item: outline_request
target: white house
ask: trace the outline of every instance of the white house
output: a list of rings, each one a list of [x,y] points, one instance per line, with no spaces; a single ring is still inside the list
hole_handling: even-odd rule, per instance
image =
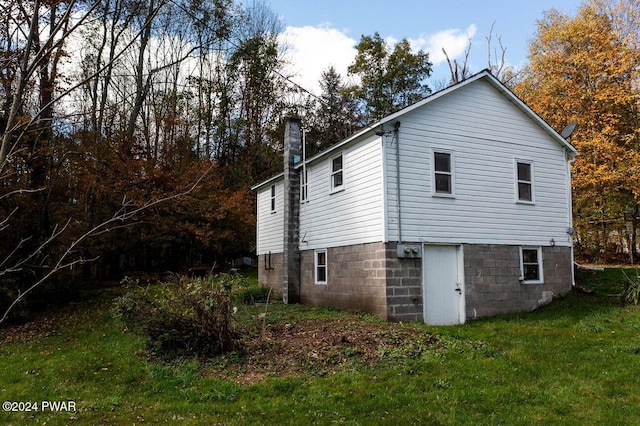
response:
[[[260,283],[281,290],[285,301],[365,311],[393,320],[419,320],[431,324],[459,324],[467,319],[533,309],[571,290],[573,265],[570,163],[578,152],[488,71],[484,71],[385,118],[327,150],[306,160],[301,158],[301,122],[295,119],[288,121],[285,139],[285,172],[253,187],[257,192],[257,248]]]

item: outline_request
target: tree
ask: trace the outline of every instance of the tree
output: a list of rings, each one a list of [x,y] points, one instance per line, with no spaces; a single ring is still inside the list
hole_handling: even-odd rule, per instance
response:
[[[307,136],[307,156],[312,155],[327,148],[351,135],[356,129],[358,118],[355,102],[352,97],[349,88],[343,81],[340,75],[332,65],[321,73],[320,86],[322,91],[319,97],[315,102],[306,120],[308,129]]]
[[[0,133],[0,323],[6,319],[9,311],[44,283],[53,283],[63,270],[69,280],[79,275],[74,265],[86,265],[88,260],[97,260],[98,269],[110,267],[120,273],[122,264],[133,260],[146,267],[132,252],[141,245],[161,263],[174,256],[179,267],[202,258],[204,252],[227,259],[249,250],[253,225],[251,203],[245,187],[225,188],[221,169],[207,157],[200,158],[191,122],[190,91],[184,90],[187,72],[184,65],[198,52],[206,55],[219,37],[229,37],[219,25],[225,22],[227,1],[178,3],[159,0],[99,0],[88,3],[34,0],[25,2],[1,1],[0,35],[1,91]],[[70,68],[78,64],[66,48],[77,44],[81,33],[92,42],[82,45],[81,67]],[[193,20],[198,21],[194,28],[202,33],[190,32]],[[196,184],[204,181],[208,184],[195,190]],[[211,16],[214,23],[207,23],[204,16]],[[136,233],[128,226],[137,223]]]
[[[254,1],[239,11],[237,27],[232,34],[232,51],[225,69],[226,75],[225,82],[232,85],[231,100],[232,108],[227,110],[230,115],[227,119],[231,126],[231,135],[228,147],[228,154],[231,167],[227,169],[230,184],[247,184],[265,178],[280,169],[281,163],[277,156],[281,138],[279,134],[274,133],[286,112],[291,106],[288,101],[293,89],[287,84],[282,56],[282,48],[279,44],[278,36],[284,29],[282,20],[262,2]]]
[[[582,255],[590,259],[613,254],[619,242],[613,237],[626,235],[625,222],[632,222],[631,253],[635,254],[638,203],[640,198],[640,153],[639,143],[640,121],[639,111],[640,101],[639,82],[640,50],[638,46],[638,33],[625,26],[624,20],[637,23],[640,11],[637,7],[626,9],[624,17],[611,13],[615,10],[602,0],[584,3],[575,17],[569,17],[555,10],[548,11],[538,23],[537,33],[530,47],[529,63],[525,68],[522,79],[515,87],[516,93],[548,122],[559,130],[572,121],[577,122],[577,129],[571,140],[580,153],[573,166],[574,211],[577,247]]]
[[[502,39],[500,35],[496,36],[498,47],[492,47],[493,33],[495,22],[491,26],[489,34],[486,38],[487,46],[487,69],[497,78],[503,83],[508,86],[512,86],[518,75],[518,73],[513,66],[507,65],[505,58],[507,48],[502,44]],[[443,47],[442,50],[450,70],[450,75],[449,86],[465,80],[473,74],[468,64],[468,60],[472,45],[472,38],[468,36],[468,40],[467,45],[464,51],[462,62],[459,62],[455,59],[451,60],[448,54]]]
[[[372,36],[362,36],[360,42],[356,45],[357,53],[353,64],[348,67],[348,73],[360,77],[360,83],[353,90],[354,96],[359,100],[364,121],[363,125],[368,124],[407,106],[423,98],[431,92],[425,81],[431,74],[431,64],[427,53],[420,51],[413,53],[408,40],[404,39],[397,43],[392,50],[377,32]]]

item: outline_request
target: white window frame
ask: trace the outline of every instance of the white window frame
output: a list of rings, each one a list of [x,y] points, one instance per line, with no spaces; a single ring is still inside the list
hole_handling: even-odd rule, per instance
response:
[[[300,203],[304,203],[308,202],[308,170],[304,166],[300,174]]]
[[[525,204],[535,204],[535,191],[534,168],[534,162],[530,160],[515,158],[514,161],[514,179],[515,199],[516,203]],[[529,181],[519,179],[518,164],[525,164],[529,165],[530,179]],[[519,187],[521,183],[530,185],[531,196],[531,200],[521,199]]]
[[[270,212],[272,213],[276,213],[276,186],[277,185],[273,184],[270,189]]]
[[[344,190],[345,182],[345,157],[343,152],[338,154],[331,157],[329,161],[330,179],[330,183],[331,193],[338,192]],[[333,169],[334,160],[341,157],[341,168],[336,170]],[[339,174],[341,175],[341,185],[334,185],[334,177]]]
[[[432,171],[431,175],[432,181],[431,189],[432,189],[432,197],[455,198],[455,156],[454,151],[451,150],[432,147],[431,151]],[[437,192],[436,187],[436,175],[446,175],[450,177],[450,192]],[[449,164],[450,172],[436,171],[436,154],[445,154],[449,155]]]
[[[327,249],[319,249],[314,251],[314,281],[316,285],[328,285],[328,264]],[[319,279],[319,268],[324,268],[324,280]],[[324,254],[324,265],[318,263],[318,258],[320,254]]]
[[[542,247],[521,246],[519,250],[520,254],[520,279],[521,283],[526,284],[540,284],[544,283]],[[525,277],[525,268],[524,257],[523,252],[526,250],[537,251],[538,279],[532,280],[527,280]]]

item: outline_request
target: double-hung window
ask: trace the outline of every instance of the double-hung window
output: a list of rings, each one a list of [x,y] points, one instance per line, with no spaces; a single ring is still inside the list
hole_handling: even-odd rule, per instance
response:
[[[541,247],[520,247],[520,254],[521,276],[520,278],[523,283],[543,283],[542,253]]]
[[[454,193],[453,153],[449,151],[439,150],[433,150],[433,195],[438,196],[452,197]]]
[[[323,285],[327,285],[327,252],[326,248],[321,250],[316,250],[314,253],[315,258],[314,260],[315,280],[315,284]]]
[[[528,203],[534,204],[533,170],[533,164],[531,161],[521,160],[516,160],[516,180],[517,202]]]
[[[331,190],[332,192],[340,190],[344,188],[344,158],[342,153],[338,155],[331,158]]]
[[[274,185],[271,186],[270,203],[270,210],[272,213],[276,211],[276,186]]]
[[[308,173],[305,167],[303,171],[300,175],[301,179],[300,188],[300,201],[302,202],[306,202],[307,200],[307,190],[308,184],[307,186],[308,178]]]

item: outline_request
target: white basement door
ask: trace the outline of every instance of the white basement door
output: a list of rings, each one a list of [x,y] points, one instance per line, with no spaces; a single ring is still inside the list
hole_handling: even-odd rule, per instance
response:
[[[425,245],[423,253],[423,292],[424,322],[431,325],[453,325],[465,323],[464,290],[462,248],[458,246],[434,245]]]

